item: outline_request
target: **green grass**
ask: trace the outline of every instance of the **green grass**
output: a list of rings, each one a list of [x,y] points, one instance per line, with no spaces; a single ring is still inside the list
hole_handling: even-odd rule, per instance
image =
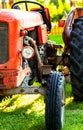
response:
[[[45,113],[45,107],[44,100],[43,96],[39,95],[14,95],[11,99],[10,97],[4,98],[2,102],[0,102],[0,130],[46,130],[45,127],[45,117],[44,119]],[[71,91],[71,85],[69,84],[67,85],[66,86],[66,102],[65,119],[64,128],[61,130],[83,130],[83,102],[77,102],[77,103],[73,101],[73,97]]]
[[[44,103],[43,97],[39,95],[16,95],[11,98],[5,98],[0,104],[0,130],[45,130],[45,126],[44,111],[45,104]]]
[[[63,130],[83,130],[83,102],[75,102],[74,103],[73,98],[71,90],[72,92],[71,87],[71,85],[69,84],[67,85],[66,86],[66,105],[65,118],[65,122]]]
[[[49,35],[49,39],[56,42],[58,44],[63,44],[64,43],[62,39],[62,35]]]

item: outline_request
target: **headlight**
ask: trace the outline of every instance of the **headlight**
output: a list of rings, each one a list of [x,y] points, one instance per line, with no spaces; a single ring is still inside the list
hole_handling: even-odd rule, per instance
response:
[[[30,46],[25,46],[22,51],[22,54],[23,58],[27,59],[31,59],[34,55],[34,49]]]

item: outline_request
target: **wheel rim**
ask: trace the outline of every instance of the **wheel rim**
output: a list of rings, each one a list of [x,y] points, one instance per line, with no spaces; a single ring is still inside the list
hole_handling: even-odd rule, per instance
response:
[[[64,122],[64,117],[65,105],[65,92],[63,87],[62,94],[61,107],[61,124],[63,128]]]

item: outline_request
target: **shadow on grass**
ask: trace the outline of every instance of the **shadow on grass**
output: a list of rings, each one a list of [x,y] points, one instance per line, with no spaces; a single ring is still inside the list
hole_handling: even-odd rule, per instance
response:
[[[71,84],[67,84],[66,87],[66,108],[70,110],[77,109],[78,109],[82,110],[83,108],[83,102],[75,102],[73,96],[72,92],[72,88]]]
[[[72,89],[71,84],[67,84],[66,87],[66,106],[65,117],[65,121],[64,126],[62,130],[83,130],[83,102],[76,102],[72,99],[74,99],[72,93]]]
[[[21,97],[18,96],[16,96],[12,98],[7,102],[7,100],[2,102],[3,103],[1,108],[1,105],[0,108],[0,130],[46,130],[45,128],[45,124],[44,107],[41,106],[39,102],[43,102],[41,101],[44,99],[40,97],[42,96],[40,96],[32,100],[29,104],[25,105],[21,105],[17,104],[15,106],[15,102]],[[40,103],[42,104],[44,103]],[[6,102],[8,103],[5,103]]]
[[[76,110],[77,109],[82,110],[83,108],[83,102],[75,102],[72,97],[70,100],[69,98],[69,101],[67,105],[66,104],[66,109],[69,110]]]

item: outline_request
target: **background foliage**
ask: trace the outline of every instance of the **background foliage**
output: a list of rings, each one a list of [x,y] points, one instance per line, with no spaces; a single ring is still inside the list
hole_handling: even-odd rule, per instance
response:
[[[48,0],[48,2],[46,1],[41,0],[37,0],[38,2],[43,3],[43,5],[49,8],[51,19],[52,22],[55,22],[59,20],[60,19],[64,18],[64,11],[68,13],[70,10],[70,5],[66,2],[64,1],[66,0]]]
[[[70,5],[64,0],[34,0],[40,3],[44,6],[49,8],[51,19],[52,22],[55,22],[59,20],[60,19],[64,18],[64,11],[66,11],[68,13],[70,10]],[[22,0],[15,0],[15,2],[20,1]]]

